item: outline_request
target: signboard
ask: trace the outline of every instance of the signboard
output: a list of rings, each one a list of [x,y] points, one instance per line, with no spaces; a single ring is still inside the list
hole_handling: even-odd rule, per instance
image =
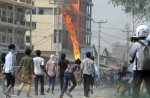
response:
[[[89,52],[91,53],[91,56],[95,56],[94,49],[92,48],[81,48],[81,59],[87,58],[86,57],[86,53]]]

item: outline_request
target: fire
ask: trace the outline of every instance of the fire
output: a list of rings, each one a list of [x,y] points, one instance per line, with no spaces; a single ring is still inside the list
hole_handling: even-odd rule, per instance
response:
[[[68,14],[64,16],[65,23],[67,28],[69,31],[71,40],[73,44],[73,47],[74,51],[73,49],[74,53],[75,59],[79,59],[78,58],[80,59],[80,53],[79,48],[79,44],[76,37],[75,33],[74,26],[71,20],[72,20],[71,16]]]

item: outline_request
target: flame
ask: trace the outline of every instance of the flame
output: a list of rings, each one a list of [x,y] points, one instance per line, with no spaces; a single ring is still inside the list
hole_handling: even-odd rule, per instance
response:
[[[72,19],[70,15],[65,15],[64,19],[65,21],[66,26],[70,34],[70,37],[73,44],[73,47],[74,51],[73,49],[74,53],[75,59],[79,59],[78,58],[80,59],[80,53],[79,48],[79,44],[76,37],[74,27],[72,21],[71,22]]]

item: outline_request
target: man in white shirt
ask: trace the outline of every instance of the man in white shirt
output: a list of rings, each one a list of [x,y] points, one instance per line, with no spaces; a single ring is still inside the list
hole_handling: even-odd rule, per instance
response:
[[[7,81],[7,88],[5,92],[6,97],[7,96],[11,96],[9,94],[10,89],[13,87],[14,87],[15,82],[14,73],[14,67],[15,59],[15,55],[14,55],[16,51],[15,49],[15,45],[13,44],[11,44],[8,46],[9,52],[6,56],[5,59],[5,63],[3,69],[3,73],[5,74]]]
[[[35,80],[35,95],[38,95],[38,82],[40,79],[41,87],[41,95],[45,95],[44,92],[44,75],[43,68],[46,68],[44,66],[45,62],[43,58],[39,56],[41,56],[41,52],[42,51],[38,50],[37,49],[36,54],[38,56],[33,58],[34,62],[34,66]]]
[[[91,82],[93,72],[95,71],[94,65],[94,61],[93,61],[90,59],[91,55],[91,53],[89,52],[86,53],[86,58],[82,60],[81,66],[82,74],[83,72],[84,86],[84,95],[85,97],[89,97],[90,83],[91,85],[90,81]]]
[[[142,45],[141,43],[145,44],[143,45],[148,45],[149,43],[148,39],[147,41],[146,38],[147,37],[149,33],[149,29],[148,26],[144,25],[140,25],[139,27],[138,25],[136,32],[136,36],[137,36],[139,41],[134,43],[130,51],[130,53],[129,53],[132,58],[134,58],[133,67],[134,76],[133,77],[133,93],[132,98],[140,98],[140,94],[139,93],[141,84],[143,80],[144,80],[144,81],[146,85],[147,91],[149,95],[149,97],[148,98],[150,97],[150,83],[149,85],[150,79],[150,70],[143,70],[138,63],[137,59],[140,55],[139,54],[139,50],[141,49]]]

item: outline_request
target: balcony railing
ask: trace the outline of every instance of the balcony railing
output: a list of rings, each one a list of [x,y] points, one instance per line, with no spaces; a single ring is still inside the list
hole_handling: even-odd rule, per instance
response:
[[[14,0],[20,3],[28,4],[32,5],[32,0]]]
[[[14,20],[10,18],[2,17],[0,17],[0,22],[12,24],[11,25],[15,24],[14,25],[20,26],[24,26],[26,28],[31,28],[31,26],[30,22],[19,20]],[[13,22],[14,22],[14,23],[13,24]]]

